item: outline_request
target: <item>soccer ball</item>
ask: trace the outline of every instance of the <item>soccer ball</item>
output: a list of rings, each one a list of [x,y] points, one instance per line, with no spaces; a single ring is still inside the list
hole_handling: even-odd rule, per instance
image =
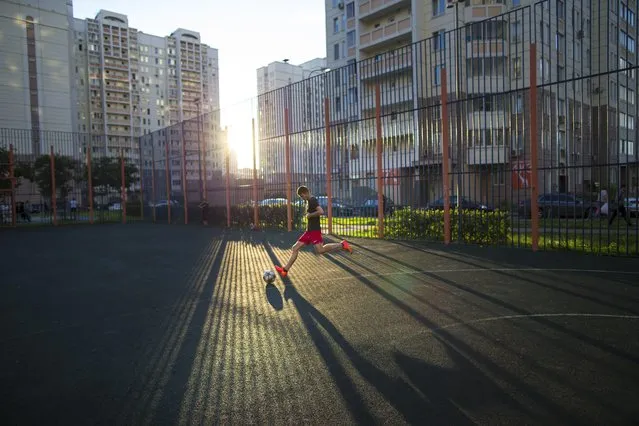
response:
[[[270,270],[266,270],[263,274],[263,279],[265,282],[270,284],[271,283],[274,281],[275,281],[276,276],[274,272]]]

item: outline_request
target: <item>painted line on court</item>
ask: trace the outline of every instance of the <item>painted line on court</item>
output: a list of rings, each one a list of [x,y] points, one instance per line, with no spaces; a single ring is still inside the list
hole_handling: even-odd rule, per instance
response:
[[[442,330],[466,325],[504,320],[528,319],[533,318],[573,317],[580,318],[618,319],[623,320],[639,320],[639,315],[600,314],[588,313],[538,313],[534,314],[507,315],[483,318],[472,320],[453,323],[439,327],[423,331],[423,333],[435,333]]]
[[[438,274],[456,273],[463,272],[575,272],[599,274],[634,275],[639,275],[639,271],[618,271],[591,269],[561,268],[459,268],[455,269],[423,270],[409,270],[381,273],[351,274],[347,276],[339,277],[330,279],[329,281],[341,281],[356,278],[366,278],[405,275]],[[331,271],[323,271],[326,272],[336,272],[342,269],[336,269]]]

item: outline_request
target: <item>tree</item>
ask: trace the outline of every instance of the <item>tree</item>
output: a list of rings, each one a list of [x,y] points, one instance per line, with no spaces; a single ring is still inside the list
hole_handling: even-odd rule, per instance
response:
[[[66,199],[71,189],[71,183],[77,178],[82,167],[81,163],[68,156],[54,155],[55,181],[56,193],[59,193],[62,199]],[[51,197],[52,193],[51,167],[50,155],[41,155],[36,160],[33,167],[33,176],[35,181],[39,188],[41,194],[46,197]]]
[[[92,161],[91,168],[92,183],[94,194],[99,195],[105,195],[114,190],[119,191],[122,187],[121,164],[120,159],[115,157],[100,157]],[[138,169],[135,164],[125,159],[124,175],[125,179],[125,187],[128,188],[135,181],[137,181]],[[88,179],[88,169],[85,169],[85,178]]]
[[[9,159],[9,152],[6,148],[0,147],[0,189],[10,189],[11,185],[9,178],[10,174]],[[31,175],[30,170],[30,165],[16,162],[14,153],[14,176],[16,179],[16,188],[20,185],[22,177],[27,178]]]

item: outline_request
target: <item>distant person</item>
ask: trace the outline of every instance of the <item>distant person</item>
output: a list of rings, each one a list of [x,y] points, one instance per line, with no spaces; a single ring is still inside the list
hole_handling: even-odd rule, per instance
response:
[[[626,189],[625,185],[622,184],[619,190],[617,197],[617,205],[613,210],[609,220],[609,226],[611,226],[614,220],[618,214],[623,217],[628,226],[632,226],[632,225],[627,216],[627,211],[625,207]]]
[[[77,202],[75,197],[73,197],[70,202],[71,219],[73,220],[77,220]]]
[[[317,254],[326,254],[341,249],[352,253],[352,249],[345,239],[340,243],[336,243],[324,244],[321,228],[321,223],[320,218],[324,213],[317,199],[311,195],[309,188],[305,186],[300,186],[297,190],[297,195],[306,202],[306,207],[307,229],[300,237],[292,248],[292,252],[287,264],[283,267],[276,265],[275,268],[281,277],[286,277],[297,258],[301,248],[308,245],[313,245]]]
[[[208,226],[209,205],[207,201],[205,199],[200,202],[199,206],[201,210],[201,217],[202,223],[204,226]]]

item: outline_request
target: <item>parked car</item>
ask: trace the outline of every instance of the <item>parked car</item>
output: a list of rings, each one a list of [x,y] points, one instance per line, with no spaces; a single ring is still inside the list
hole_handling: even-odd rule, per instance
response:
[[[265,199],[258,202],[258,206],[268,206],[272,207],[281,206],[286,206],[287,202],[287,198],[268,198],[270,199]],[[298,199],[291,202],[292,206],[296,208],[300,207],[304,205],[304,200]]]
[[[353,216],[354,214],[354,208],[348,205],[340,199],[332,197],[332,215],[336,217]],[[317,199],[319,204],[322,208],[327,215],[328,213],[328,196],[318,196]]]
[[[627,210],[630,217],[639,217],[639,198],[637,197],[627,197],[625,200],[625,205]]]
[[[149,205],[150,207],[161,208],[166,208],[169,204],[168,200],[160,200],[154,203],[149,201]],[[171,199],[171,207],[175,207],[179,206],[179,201],[175,200],[176,199]]]
[[[362,206],[354,209],[354,214],[358,216],[367,217],[376,217],[378,213],[378,198],[376,197],[374,198],[370,198],[365,201]],[[383,195],[383,205],[384,215],[391,215],[395,212],[395,207],[394,202],[389,198]]]
[[[538,196],[538,215],[541,217],[580,218],[589,217],[596,207],[595,203],[574,195],[565,193],[546,193]],[[531,214],[531,199],[527,199],[519,202],[518,211],[519,215],[529,217]]]
[[[462,210],[478,210],[483,211],[490,212],[494,210],[493,208],[487,205],[473,201],[467,198],[462,196],[461,199],[461,206]],[[444,210],[444,196],[427,204],[427,209],[432,210]],[[450,207],[451,209],[455,209],[458,203],[456,194],[449,197]]]

